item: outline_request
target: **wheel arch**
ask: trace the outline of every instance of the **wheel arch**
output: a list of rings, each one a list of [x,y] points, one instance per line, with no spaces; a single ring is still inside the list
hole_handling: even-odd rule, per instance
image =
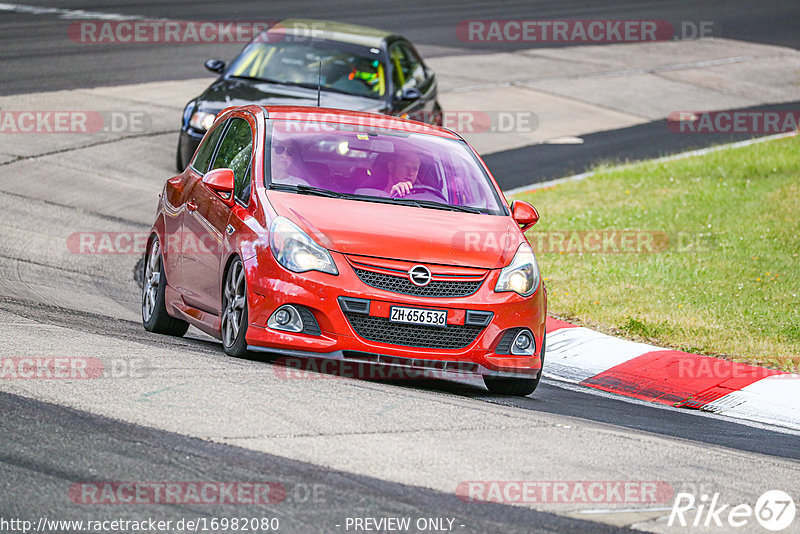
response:
[[[165,246],[166,241],[165,232],[165,223],[163,214],[159,213],[154,223],[149,232],[145,245],[144,255],[146,257],[155,236],[157,237],[161,245],[162,262],[164,265],[166,279],[172,274],[169,267],[171,262],[165,260],[170,254],[169,247]]]

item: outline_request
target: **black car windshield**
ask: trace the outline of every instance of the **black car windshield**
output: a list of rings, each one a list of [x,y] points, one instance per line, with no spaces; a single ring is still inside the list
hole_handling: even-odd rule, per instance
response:
[[[318,194],[363,200],[394,202],[420,207],[451,209],[505,216],[506,211],[495,187],[476,156],[465,142],[430,134],[324,122],[296,120],[268,120],[265,166],[267,187],[306,194]]]
[[[248,45],[232,63],[225,75],[307,87],[316,90],[319,79],[321,89],[376,99],[382,98],[386,93],[385,67],[381,51],[377,48],[372,48],[346,43],[317,39],[307,39],[291,40],[291,35],[282,40],[267,43],[265,39],[258,39]]]

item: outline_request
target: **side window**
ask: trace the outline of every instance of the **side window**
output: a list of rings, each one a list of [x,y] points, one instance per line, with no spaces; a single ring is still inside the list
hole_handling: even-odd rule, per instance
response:
[[[209,134],[204,137],[202,144],[196,156],[191,165],[195,170],[202,174],[206,174],[211,159],[220,137],[225,129],[225,124],[221,124]]]
[[[234,197],[247,204],[249,198],[250,175],[249,170],[252,152],[252,133],[249,123],[241,118],[233,118],[210,169],[229,168],[234,171]]]
[[[423,84],[426,78],[426,74],[425,69],[420,59],[408,46],[401,42],[393,45],[390,50],[390,56],[393,66],[393,77],[396,88],[408,87],[409,88],[416,88]]]

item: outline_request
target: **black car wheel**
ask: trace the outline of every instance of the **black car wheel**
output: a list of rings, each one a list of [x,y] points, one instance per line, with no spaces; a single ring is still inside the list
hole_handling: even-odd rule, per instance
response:
[[[236,258],[230,265],[226,275],[223,293],[221,331],[224,351],[230,356],[243,357],[247,351],[246,333],[248,326],[247,293],[245,273],[241,259]]]
[[[183,136],[180,134],[176,154],[176,168],[179,173],[181,173],[185,170],[186,166],[185,162],[183,160],[182,152]]]
[[[537,374],[535,378],[509,378],[485,376],[484,382],[489,391],[493,394],[515,396],[526,396],[534,392],[538,386],[542,375],[545,357],[545,346],[546,336],[543,337],[541,355],[542,368]]]
[[[143,267],[142,302],[142,316],[143,326],[147,331],[180,337],[185,334],[189,326],[187,322],[170,316],[167,312],[165,304],[165,298],[166,280],[160,243],[157,237],[153,237],[149,246]]]
[[[431,124],[442,127],[443,125],[443,112],[441,107],[437,101],[434,106],[433,111],[433,119],[431,122]]]

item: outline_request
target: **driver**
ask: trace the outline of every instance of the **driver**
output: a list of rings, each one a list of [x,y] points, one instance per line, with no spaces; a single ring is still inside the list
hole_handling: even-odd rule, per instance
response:
[[[386,191],[391,197],[403,197],[409,194],[413,188],[418,176],[420,165],[420,160],[418,155],[412,152],[398,152],[392,160],[387,164],[388,176],[388,183]]]

